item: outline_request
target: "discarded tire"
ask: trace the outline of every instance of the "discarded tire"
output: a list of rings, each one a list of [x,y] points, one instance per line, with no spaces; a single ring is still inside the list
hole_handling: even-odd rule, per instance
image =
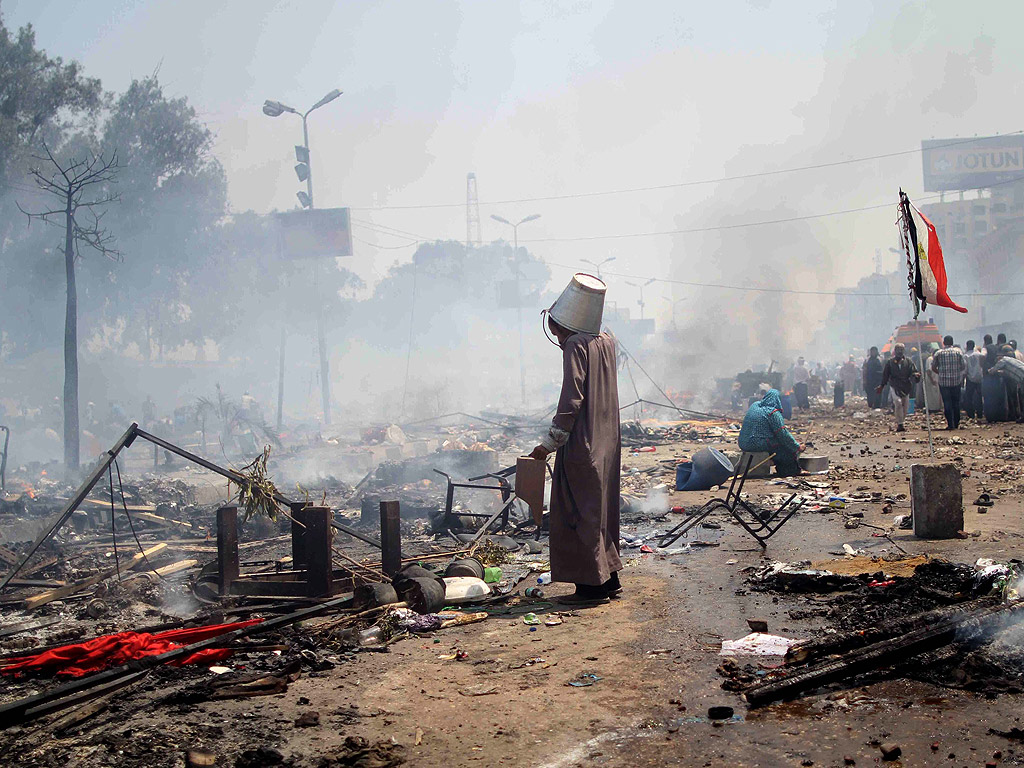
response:
[[[484,566],[477,558],[464,558],[455,560],[449,564],[445,571],[444,575],[446,578],[459,577],[472,577],[480,579],[484,579]]]
[[[398,594],[394,586],[386,583],[374,583],[357,586],[354,590],[353,601],[353,608],[357,610],[365,610],[371,608],[394,603],[399,601]]]
[[[409,604],[410,608],[420,614],[435,613],[443,607],[445,602],[445,588],[443,583],[431,576],[404,579],[396,584],[399,598]]]

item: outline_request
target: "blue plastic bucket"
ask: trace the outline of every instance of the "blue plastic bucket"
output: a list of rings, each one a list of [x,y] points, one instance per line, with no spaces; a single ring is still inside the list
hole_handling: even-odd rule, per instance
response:
[[[916,398],[910,397],[908,403],[907,415],[911,415],[915,413]]]

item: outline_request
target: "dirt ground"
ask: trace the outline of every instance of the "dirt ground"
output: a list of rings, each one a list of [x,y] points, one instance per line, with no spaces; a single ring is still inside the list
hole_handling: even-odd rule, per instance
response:
[[[296,765],[312,765],[351,735],[402,744],[406,764],[417,766],[745,766],[868,765],[880,762],[882,741],[901,745],[901,766],[1024,765],[1024,745],[990,733],[1021,726],[1023,696],[970,693],[906,680],[879,680],[850,689],[838,688],[750,712],[738,695],[721,689],[720,642],[748,634],[747,619],[764,619],[772,633],[800,639],[821,631],[820,618],[793,618],[789,612],[813,605],[814,597],[751,591],[747,582],[749,568],[773,561],[842,561],[843,543],[874,556],[900,551],[971,563],[983,556],[1004,560],[1022,555],[1024,426],[972,424],[956,432],[934,430],[936,459],[956,462],[963,473],[966,539],[925,541],[902,529],[882,538],[874,528],[845,529],[841,512],[799,512],[764,549],[719,513],[721,537],[712,545],[669,556],[641,554],[623,572],[624,596],[610,604],[569,613],[555,626],[523,624],[522,613],[531,609],[543,618],[556,608],[545,602],[518,605],[483,622],[399,641],[386,653],[361,653],[330,670],[302,674],[284,693],[265,697],[179,705],[152,705],[162,695],[159,680],[148,683],[143,691],[115,702],[105,720],[61,739],[40,726],[7,733],[4,764],[61,766],[183,765],[185,749],[205,748],[217,755],[217,765],[234,765],[241,751],[271,746]],[[864,409],[862,402],[837,413],[822,408],[791,420],[799,440],[814,443],[809,452],[828,456],[838,471],[809,479],[827,481],[836,494],[879,491],[884,495],[909,494],[910,464],[929,459],[923,415],[912,416],[908,433],[894,434],[890,416]],[[893,516],[909,512],[908,500],[885,512],[880,501],[850,504],[871,525],[891,529]],[[701,447],[684,442],[623,459],[624,465],[641,469]],[[671,492],[670,506],[694,507],[716,494]],[[709,722],[706,710],[713,705],[733,706],[736,716],[723,722]],[[752,498],[786,489],[760,479],[746,484]],[[972,502],[984,490],[992,495],[995,505],[982,515]],[[296,726],[296,719],[308,712],[319,713],[319,725]],[[384,765],[388,762],[331,762],[324,765]],[[568,585],[550,585],[548,594],[568,591]],[[458,650],[466,652],[463,660],[448,659]]]

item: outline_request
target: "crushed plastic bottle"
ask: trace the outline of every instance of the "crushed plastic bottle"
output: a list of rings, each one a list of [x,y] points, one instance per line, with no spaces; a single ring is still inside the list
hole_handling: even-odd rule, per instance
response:
[[[550,584],[552,580],[550,572],[546,572],[537,577],[537,585],[543,585]]]
[[[382,627],[378,626],[373,626],[359,633],[359,642],[361,646],[373,646],[382,644],[384,641],[384,631]]]

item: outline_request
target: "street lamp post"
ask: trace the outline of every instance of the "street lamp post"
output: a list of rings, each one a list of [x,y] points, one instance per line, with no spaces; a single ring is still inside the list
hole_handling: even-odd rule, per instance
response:
[[[640,320],[644,319],[644,308],[645,304],[643,298],[643,289],[656,281],[656,278],[649,278],[646,282],[639,284],[628,282],[628,285],[638,288],[639,293]]]
[[[663,296],[663,298],[671,304],[671,312],[672,324],[673,328],[677,328],[676,317],[676,306],[681,303],[687,300],[687,298],[673,299],[671,297]]]
[[[519,353],[521,388],[521,405],[526,406],[526,383],[524,357],[522,303],[518,249],[518,228],[521,224],[541,218],[539,214],[534,214],[526,217],[515,223],[509,221],[497,215],[492,214],[491,218],[512,227],[514,240],[513,260],[515,271],[518,332],[519,340]]]
[[[339,97],[343,92],[334,88],[304,113],[277,101],[266,100],[261,111],[271,117],[277,117],[284,113],[298,114],[302,120],[304,142],[301,148],[296,146],[296,157],[298,164],[294,167],[299,180],[306,182],[306,192],[296,193],[300,203],[306,209],[312,210],[314,205],[307,119],[310,113]],[[319,259],[314,259],[313,270],[314,299],[321,377],[322,403],[325,425],[331,425],[331,417],[329,369],[324,329],[323,309],[319,291]],[[280,361],[277,423],[279,432],[282,424],[284,373],[284,359],[285,334],[282,329]]]
[[[616,257],[612,256],[605,259],[598,263],[591,261],[587,259],[581,259],[582,262],[589,264],[595,267],[597,273],[597,277],[602,280],[603,280],[601,269],[604,265],[610,262],[615,260]]]

